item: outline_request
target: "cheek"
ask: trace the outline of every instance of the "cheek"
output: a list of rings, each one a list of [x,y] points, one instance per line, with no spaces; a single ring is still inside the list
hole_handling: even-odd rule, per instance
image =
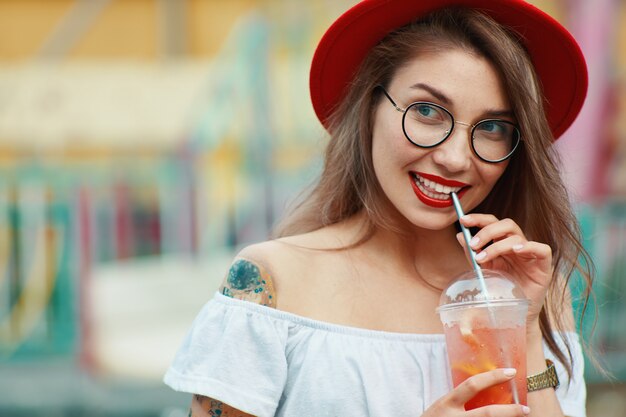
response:
[[[491,166],[487,166],[483,171],[482,176],[485,183],[489,185],[489,190],[491,190],[502,176],[508,167],[509,161],[506,161],[500,164],[495,164]]]
[[[409,163],[411,155],[404,146],[402,139],[390,134],[387,132],[373,136],[372,147],[372,154],[373,162],[377,175],[396,171]]]
[[[401,167],[406,165],[416,158],[418,149],[409,142],[404,135],[400,126],[387,124],[378,124],[373,133],[372,144],[372,151],[375,162],[382,164],[392,164],[398,167]]]
[[[385,120],[381,117],[377,115],[372,134],[372,155],[373,165],[378,178],[383,171],[383,170],[390,162],[390,144],[389,129]]]
[[[375,175],[378,179],[380,183],[381,179],[381,174],[387,171],[387,167],[389,163],[388,159],[389,159],[385,152],[384,139],[375,131],[372,140],[372,162]]]
[[[375,170],[377,176],[384,174],[388,175],[390,169],[397,171],[408,165],[423,155],[420,149],[411,144],[405,136],[402,130],[402,124],[401,117],[398,118],[395,111],[389,113],[379,110],[375,116],[375,121],[372,134],[372,156]]]

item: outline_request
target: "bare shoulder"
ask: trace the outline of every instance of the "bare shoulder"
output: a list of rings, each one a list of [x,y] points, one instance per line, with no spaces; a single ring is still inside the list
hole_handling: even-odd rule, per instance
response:
[[[332,240],[331,234],[324,230],[258,243],[246,247],[239,252],[234,259],[220,289],[221,294],[234,298],[278,309],[278,299],[286,302],[285,306],[293,304],[290,300],[299,299],[304,287],[311,288],[316,282],[316,277],[320,277],[320,268],[328,263],[328,249],[340,247],[340,243]]]
[[[354,221],[344,221],[339,223],[310,232],[257,243],[244,248],[235,258],[220,290],[225,295],[297,314],[308,315],[316,314],[323,300],[328,299],[327,294],[337,286],[337,280],[333,277],[345,277],[353,272],[346,261],[349,257],[350,250],[343,250],[355,241],[355,237],[359,235],[359,230]]]
[[[230,297],[270,307],[276,308],[279,290],[293,274],[293,271],[305,269],[302,263],[307,261],[305,257],[300,256],[302,250],[295,245],[279,240],[270,240],[245,247],[236,255],[220,288],[222,294]]]

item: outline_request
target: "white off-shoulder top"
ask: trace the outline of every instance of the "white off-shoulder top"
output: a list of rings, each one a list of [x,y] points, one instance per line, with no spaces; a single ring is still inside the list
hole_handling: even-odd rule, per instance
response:
[[[256,416],[315,417],[331,416],[352,417],[419,417],[426,408],[452,388],[444,337],[440,334],[412,334],[377,331],[322,322],[245,301],[230,298],[218,293],[200,311],[164,378],[165,383],[175,390],[204,395]],[[579,339],[575,333],[566,333],[573,350],[575,362],[573,379],[569,382],[565,369],[544,346],[545,356],[554,361],[561,384],[556,392],[565,415],[575,417],[585,417],[586,390],[583,377],[583,357]]]

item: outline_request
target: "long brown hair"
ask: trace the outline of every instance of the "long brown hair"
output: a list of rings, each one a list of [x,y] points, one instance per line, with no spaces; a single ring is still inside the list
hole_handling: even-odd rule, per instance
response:
[[[543,308],[540,319],[542,333],[550,349],[571,374],[572,355],[566,338],[564,351],[560,349],[552,330],[564,330],[559,313],[550,318],[549,312],[559,312],[564,308],[567,284],[574,271],[578,271],[587,283],[584,301],[585,307],[591,290],[592,263],[581,243],[579,227],[559,171],[560,160],[552,145],[554,139],[546,118],[541,90],[533,65],[515,33],[476,10],[449,8],[437,11],[390,34],[372,49],[352,81],[345,97],[333,113],[329,130],[331,138],[326,149],[324,169],[316,185],[275,230],[276,237],[308,232],[339,222],[361,212],[366,213],[367,225],[361,238],[350,247],[363,243],[379,228],[401,232],[398,227],[386,220],[384,206],[385,197],[374,173],[371,146],[373,115],[380,96],[376,86],[387,86],[398,68],[417,54],[427,51],[443,51],[450,48],[459,48],[481,55],[490,60],[499,71],[523,137],[523,142],[512,158],[506,170],[491,192],[474,211],[493,214],[500,218],[510,218],[520,225],[529,239],[548,244],[553,250],[554,275],[547,297],[550,308]]]

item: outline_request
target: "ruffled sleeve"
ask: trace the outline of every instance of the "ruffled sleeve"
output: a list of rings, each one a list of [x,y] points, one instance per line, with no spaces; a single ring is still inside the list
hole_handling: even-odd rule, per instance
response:
[[[562,351],[566,351],[565,345],[562,338],[567,338],[570,346],[574,364],[571,380],[568,376],[566,369],[550,351],[544,343],[544,352],[547,358],[553,360],[560,381],[560,385],[556,390],[556,394],[558,398],[563,412],[565,416],[574,417],[586,417],[586,387],[584,379],[584,359],[581,345],[578,334],[571,332],[567,332],[562,337],[555,333],[556,341]]]
[[[215,399],[247,413],[260,417],[274,416],[287,380],[287,366],[285,350],[288,331],[288,326],[285,322],[226,301],[219,294],[204,306],[194,321],[192,327],[174,359],[164,378],[164,382],[175,390],[203,395]]]

